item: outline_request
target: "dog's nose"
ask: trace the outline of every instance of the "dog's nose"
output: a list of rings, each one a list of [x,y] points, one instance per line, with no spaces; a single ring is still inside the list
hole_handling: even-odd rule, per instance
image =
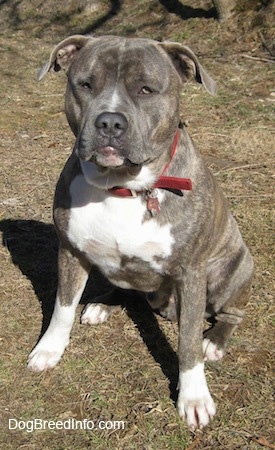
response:
[[[106,136],[120,137],[127,130],[128,126],[128,122],[125,116],[120,113],[115,113],[105,112],[100,114],[97,118],[95,122],[95,126],[99,131],[101,135]]]

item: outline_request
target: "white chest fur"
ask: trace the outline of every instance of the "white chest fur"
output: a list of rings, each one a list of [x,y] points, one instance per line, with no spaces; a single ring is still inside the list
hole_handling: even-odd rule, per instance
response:
[[[153,272],[162,274],[163,262],[171,253],[174,241],[170,224],[160,226],[154,218],[144,221],[145,205],[140,196],[127,198],[113,196],[88,184],[82,174],[78,175],[73,181],[70,187],[70,192],[72,200],[69,223],[68,236],[71,243],[87,256],[92,264],[96,264],[109,280],[121,269],[121,259],[139,258],[141,266],[143,261],[148,263]],[[125,281],[125,277],[121,282],[116,278],[115,284],[125,288],[132,288],[132,283]]]

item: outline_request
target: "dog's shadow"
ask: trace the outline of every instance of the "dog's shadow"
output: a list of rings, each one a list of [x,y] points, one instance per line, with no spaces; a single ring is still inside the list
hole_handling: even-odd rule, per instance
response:
[[[53,310],[57,285],[57,268],[58,240],[53,225],[31,220],[2,220],[0,224],[0,230],[3,236],[2,243],[10,252],[13,262],[31,282],[38,299],[41,304],[43,319],[40,337],[44,334],[49,324]],[[159,326],[157,319],[146,301],[139,296],[125,291],[125,297],[122,305],[126,310],[129,317],[134,323],[149,351],[160,366],[163,372],[170,382],[170,394],[172,399],[176,400],[176,386],[178,374],[178,358]],[[93,270],[87,285],[81,301],[82,304],[109,290],[110,286],[104,278],[97,270]]]

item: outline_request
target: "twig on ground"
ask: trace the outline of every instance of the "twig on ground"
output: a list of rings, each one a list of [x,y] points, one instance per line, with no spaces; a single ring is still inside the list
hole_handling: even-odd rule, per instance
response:
[[[225,167],[221,169],[217,172],[215,172],[215,176],[219,175],[220,173],[236,171],[237,170],[244,170],[248,169],[250,170],[261,167],[266,167],[266,164],[264,163],[259,163],[257,164],[248,164],[231,167]]]
[[[241,54],[241,58],[242,57],[253,60],[262,62],[275,63],[275,58],[272,57],[271,59],[258,57],[245,54]]]
[[[247,199],[252,198],[263,198],[274,197],[274,193],[269,193],[267,194],[260,194],[242,195],[226,195],[226,197],[231,199],[238,198],[243,198]]]

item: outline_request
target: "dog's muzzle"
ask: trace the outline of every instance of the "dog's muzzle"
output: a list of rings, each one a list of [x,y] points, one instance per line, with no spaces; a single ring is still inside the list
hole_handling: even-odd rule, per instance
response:
[[[119,113],[104,112],[97,116],[91,130],[91,124],[87,123],[84,127],[78,140],[76,151],[77,156],[81,159],[86,161],[90,161],[102,167],[111,168],[118,168],[124,166],[128,168],[138,169],[140,165],[132,162],[130,159],[125,156],[123,150],[125,143],[124,136],[128,128],[128,123],[127,119],[123,114]],[[91,141],[89,137],[95,133],[96,133],[95,145],[91,149]]]
[[[121,138],[125,133],[128,127],[128,122],[126,118],[123,114],[119,113],[103,112],[96,118],[95,123],[95,127],[97,131],[98,140],[103,143],[107,143],[110,145],[103,146],[98,147],[95,152],[93,156],[94,162],[104,167],[119,167],[124,165],[124,158],[120,153],[118,149],[121,143]],[[117,147],[111,144],[113,143],[118,144]]]

